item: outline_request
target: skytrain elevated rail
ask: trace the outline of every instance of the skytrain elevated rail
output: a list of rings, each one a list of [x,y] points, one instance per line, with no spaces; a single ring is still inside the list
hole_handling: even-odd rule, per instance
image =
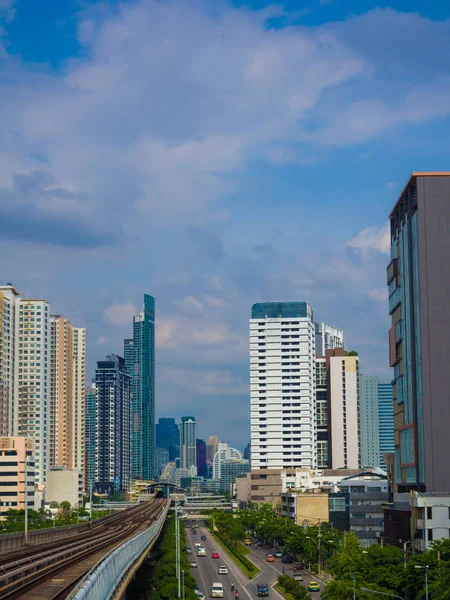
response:
[[[96,563],[106,556],[116,547],[153,523],[164,509],[167,500],[157,498],[112,516],[110,520],[79,535],[57,540],[49,544],[33,548],[25,548],[21,551],[0,556],[0,600],[62,600]]]

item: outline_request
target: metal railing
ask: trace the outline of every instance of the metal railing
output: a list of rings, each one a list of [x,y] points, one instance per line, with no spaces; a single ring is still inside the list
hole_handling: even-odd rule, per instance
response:
[[[158,518],[150,527],[133,537],[117,548],[103,560],[97,563],[68,597],[67,600],[108,600],[113,597],[115,591],[130,568],[147,549],[160,532],[167,515],[169,505],[167,504],[164,510]]]

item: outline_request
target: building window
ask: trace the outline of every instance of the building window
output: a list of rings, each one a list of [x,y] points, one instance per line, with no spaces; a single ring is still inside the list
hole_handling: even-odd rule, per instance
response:
[[[427,519],[431,519],[430,520],[433,518],[432,515],[432,507],[427,507]],[[430,529],[429,531],[431,531]]]
[[[429,542],[433,541],[433,531],[432,529],[428,529],[427,532],[427,538]]]

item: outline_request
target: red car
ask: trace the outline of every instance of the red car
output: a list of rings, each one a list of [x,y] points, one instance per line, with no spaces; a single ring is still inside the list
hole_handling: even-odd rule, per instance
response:
[[[270,555],[267,555],[266,561],[269,562],[275,562],[275,559],[273,555],[269,554]]]
[[[305,570],[304,569],[304,564],[300,562],[295,564],[294,563],[293,570],[294,572],[299,571]]]
[[[219,559],[220,558],[220,554],[217,552],[213,552],[211,556],[211,558],[215,559]]]

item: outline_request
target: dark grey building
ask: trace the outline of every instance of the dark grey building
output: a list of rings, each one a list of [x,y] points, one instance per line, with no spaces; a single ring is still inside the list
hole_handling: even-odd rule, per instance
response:
[[[156,447],[167,449],[169,453],[169,460],[172,461],[180,457],[180,432],[179,427],[174,418],[164,418],[159,418],[156,428],[155,438],[156,440]]]
[[[390,215],[391,260],[387,269],[387,281],[389,289],[389,311],[392,318],[392,326],[389,332],[389,348],[390,364],[394,370],[393,386],[395,443],[395,466],[397,489],[400,494],[411,489],[429,492],[448,492],[450,488],[450,472],[446,460],[450,451],[450,437],[448,431],[450,415],[450,179],[450,173],[413,173]]]
[[[123,358],[113,354],[106,357],[105,361],[98,361],[95,376],[96,399],[95,410],[95,488],[99,491],[111,490],[124,491],[129,490],[130,478],[130,397],[131,379],[125,370],[125,362]]]

